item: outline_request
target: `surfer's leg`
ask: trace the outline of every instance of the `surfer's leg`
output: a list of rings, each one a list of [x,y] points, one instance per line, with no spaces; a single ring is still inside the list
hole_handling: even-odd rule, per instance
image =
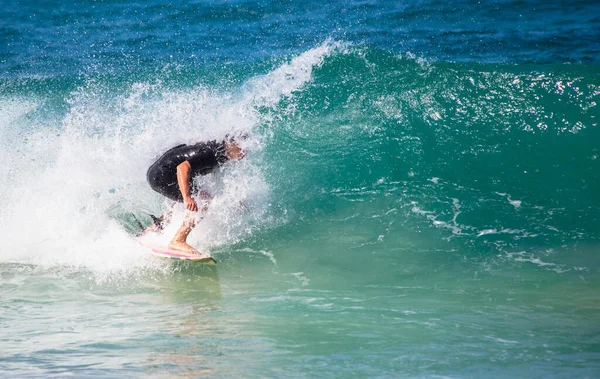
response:
[[[195,227],[196,223],[197,212],[186,211],[185,213],[184,220],[181,226],[169,244],[169,248],[173,250],[180,251],[185,253],[194,254],[200,254],[200,252],[188,244],[186,240],[191,231]]]
[[[192,254],[202,254],[187,243],[187,237],[196,225],[198,219],[199,213],[185,210],[184,220],[181,226],[169,244],[170,249]],[[197,204],[200,212],[204,213],[208,210],[208,206],[212,198],[211,194],[206,191],[197,191]]]

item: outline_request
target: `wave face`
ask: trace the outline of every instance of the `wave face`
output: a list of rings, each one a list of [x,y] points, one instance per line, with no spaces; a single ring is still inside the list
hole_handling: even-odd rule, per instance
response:
[[[4,83],[3,109],[3,159],[2,220],[4,230],[35,246],[49,240],[70,241],[57,249],[107,233],[114,246],[126,245],[127,233],[106,231],[106,222],[130,212],[160,213],[160,202],[144,181],[145,170],[159,154],[174,144],[221,138],[231,130],[251,133],[247,145],[253,155],[243,163],[226,167],[234,177],[224,175],[215,191],[223,191],[217,206],[254,196],[260,200],[251,216],[258,230],[268,230],[287,221],[312,223],[346,212],[353,215],[347,224],[363,225],[375,216],[382,225],[394,225],[375,232],[373,242],[381,242],[398,231],[434,229],[442,238],[478,251],[502,252],[509,255],[531,246],[541,250],[582,242],[597,241],[597,157],[599,75],[590,67],[583,65],[527,70],[516,66],[433,63],[407,55],[392,54],[378,49],[328,42],[262,74],[257,74],[231,88],[208,84],[190,87],[184,82],[161,83],[161,76],[142,82],[120,77],[63,84],[51,79],[29,79],[22,94],[12,94],[10,80]],[[17,241],[9,250],[30,254],[34,247]],[[57,94],[52,97],[34,93],[38,87],[56,87]],[[220,242],[230,231],[207,240],[209,245]],[[232,219],[233,215],[216,213],[214,218]],[[566,256],[551,267],[568,265]],[[243,66],[238,69],[247,72],[256,68]]]
[[[515,66],[432,63],[406,55],[391,54],[374,49],[348,48],[327,58],[315,72],[313,80],[294,96],[284,99],[273,109],[264,112],[273,120],[262,129],[273,135],[264,152],[268,171],[274,179],[272,192],[288,207],[308,222],[325,217],[338,217],[341,211],[353,217],[347,221],[362,227],[376,218],[381,227],[369,239],[378,244],[401,230],[416,232],[434,228],[439,237],[474,251],[508,255],[533,247],[542,250],[584,242],[594,243],[598,238],[595,222],[598,218],[598,149],[595,143],[598,137],[598,75],[588,66],[539,67],[536,71]],[[569,269],[569,258],[552,252],[555,262],[548,267]]]

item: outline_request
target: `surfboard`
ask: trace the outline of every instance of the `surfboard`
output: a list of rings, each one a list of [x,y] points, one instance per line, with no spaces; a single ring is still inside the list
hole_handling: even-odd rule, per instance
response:
[[[158,245],[149,244],[142,241],[138,239],[137,244],[147,249],[148,249],[150,254],[157,257],[178,260],[182,260],[214,265],[217,263],[215,259],[211,257],[209,253],[204,253],[200,255],[196,254],[188,254],[171,250],[167,247]]]

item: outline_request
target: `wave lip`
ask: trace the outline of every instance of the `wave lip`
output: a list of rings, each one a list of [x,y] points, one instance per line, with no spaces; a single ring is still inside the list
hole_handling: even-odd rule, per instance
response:
[[[324,62],[326,58],[336,53],[345,51],[349,45],[345,43],[329,39],[320,45],[301,54],[295,57],[288,63],[283,64],[267,74],[253,78],[246,84],[246,93],[247,98],[244,102],[251,103],[257,106],[271,107],[275,105],[283,98],[291,96],[293,92],[298,90],[312,79],[313,70],[321,66]]]

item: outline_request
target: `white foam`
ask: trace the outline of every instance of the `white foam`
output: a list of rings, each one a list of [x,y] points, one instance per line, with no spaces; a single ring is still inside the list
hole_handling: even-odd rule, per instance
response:
[[[169,202],[148,187],[145,176],[146,170],[160,154],[174,145],[221,138],[231,132],[247,132],[251,137],[242,143],[249,153],[248,158],[240,162],[229,162],[218,174],[200,178],[200,182],[215,196],[205,217],[191,235],[189,241],[199,247],[209,249],[220,244],[235,242],[268,223],[269,190],[260,168],[260,151],[263,145],[261,137],[252,133],[260,118],[256,105],[275,105],[280,99],[287,97],[311,80],[313,68],[319,66],[340,45],[328,41],[266,74],[252,79],[243,87],[242,94],[223,93],[203,87],[177,91],[165,90],[159,82],[134,84],[123,93],[115,94],[94,83],[87,84],[70,95],[68,111],[63,115],[48,116],[45,127],[30,128],[15,124],[38,106],[36,101],[0,100],[0,133],[4,138],[8,130],[18,129],[18,133],[27,134],[26,138],[12,138],[4,150],[12,157],[18,149],[18,159],[7,161],[14,178],[0,184],[1,205],[0,222],[3,244],[0,254],[0,262],[12,262],[81,267],[97,272],[130,271],[155,265],[122,226],[118,216],[127,212],[158,214],[165,211]],[[168,241],[181,216],[177,211],[171,226],[157,238]]]
[[[506,256],[514,261],[519,262],[528,262],[543,268],[560,273],[571,271],[567,268],[564,268],[564,265],[547,262],[543,261],[532,254],[522,251],[518,252],[506,253]]]
[[[497,337],[489,336],[483,336],[486,338],[495,341],[499,343],[506,344],[516,344],[519,342],[515,341],[502,339]]]
[[[256,250],[248,248],[240,249],[240,251],[246,252],[249,253],[259,254],[265,256],[275,265],[277,264],[275,257],[273,253],[265,250]]]
[[[0,98],[0,130],[5,131],[10,125],[38,107],[38,103],[35,99],[13,98]]]
[[[336,42],[328,39],[326,42],[294,58],[288,63],[282,65],[278,68],[265,75],[254,78],[247,83],[250,89],[246,91],[247,95],[246,102],[253,102],[261,106],[272,106],[279,102],[282,98],[291,96],[293,92],[299,89],[306,83],[312,79],[312,74],[314,69],[321,66],[326,57],[337,51],[343,52],[347,45],[340,42]]]
[[[510,194],[504,193],[496,192],[497,195],[504,197],[506,197],[508,202],[516,209],[518,209],[521,207],[522,203],[522,201],[520,200],[513,200]]]

